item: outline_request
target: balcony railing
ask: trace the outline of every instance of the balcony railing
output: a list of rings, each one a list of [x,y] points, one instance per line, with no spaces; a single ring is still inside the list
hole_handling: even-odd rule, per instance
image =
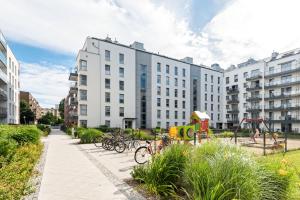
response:
[[[272,71],[266,71],[265,73],[265,77],[275,76],[280,75],[287,73],[296,72],[296,71],[300,71],[300,65],[296,65],[298,66],[293,66],[289,68],[283,69],[279,68],[281,69],[270,70]]]
[[[76,70],[75,72],[71,72],[69,76],[69,80],[72,81],[77,81],[78,79],[78,74]]]
[[[271,118],[267,117],[264,119],[268,122],[286,122],[284,121],[291,122],[300,122],[300,116],[298,115],[286,115],[288,116],[283,116],[273,117]]]
[[[258,101],[262,99],[262,96],[260,95],[251,95],[251,96],[246,98],[246,101]]]
[[[7,108],[3,107],[0,107],[0,118],[6,118],[7,116]]]
[[[292,97],[298,96],[300,95],[300,91],[293,91],[289,92],[285,92],[281,93],[281,92],[266,94],[265,97],[265,99],[281,98]]]
[[[5,101],[7,100],[7,91],[3,90],[5,89],[0,88],[0,100]]]
[[[238,104],[239,102],[238,98],[229,98],[231,99],[227,99],[227,104]]]
[[[265,106],[265,110],[291,110],[300,109],[300,104],[282,104],[280,105],[267,105]]]
[[[256,79],[262,78],[262,72],[257,72],[252,74],[246,78],[246,81],[248,81]]]
[[[239,93],[239,89],[237,88],[229,88],[231,89],[227,89],[227,94],[232,94]]]
[[[227,110],[227,113],[239,113],[239,109],[235,108],[233,109],[231,109]]]
[[[78,102],[77,98],[74,98],[74,97],[70,99],[70,104],[71,106],[79,104],[78,103]]]
[[[288,80],[274,81],[269,83],[265,83],[265,88],[277,87],[280,86],[289,85],[296,84],[300,83],[300,77],[295,77],[297,78],[286,79]]]
[[[255,106],[252,106],[246,107],[246,112],[260,112],[262,109],[263,108],[259,105]]]
[[[5,66],[6,68],[7,64],[7,59],[6,54],[4,54],[0,49],[0,66]]]
[[[258,90],[262,89],[262,84],[252,84],[246,88],[246,91]]]
[[[227,118],[227,123],[239,124],[239,122],[240,122],[238,118]]]

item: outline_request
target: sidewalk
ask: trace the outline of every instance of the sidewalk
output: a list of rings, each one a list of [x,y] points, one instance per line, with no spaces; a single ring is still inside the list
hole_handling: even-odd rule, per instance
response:
[[[127,191],[131,189],[121,180],[112,182],[109,177],[96,167],[77,146],[71,138],[60,131],[54,129],[48,137],[48,147],[43,175],[39,195],[39,200],[64,200],[73,199],[91,200],[96,199],[107,200],[116,199],[114,200],[133,199],[140,199]],[[117,182],[120,185],[116,185]]]

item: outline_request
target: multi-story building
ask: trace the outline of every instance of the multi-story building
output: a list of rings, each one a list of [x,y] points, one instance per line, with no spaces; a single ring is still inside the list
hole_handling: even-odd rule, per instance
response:
[[[41,116],[43,116],[47,114],[48,113],[50,113],[54,116],[58,118],[60,117],[59,112],[59,110],[55,108],[41,108]]]
[[[18,62],[13,53],[9,47],[2,32],[0,30],[0,123],[4,123],[19,124],[19,90],[20,84],[19,82],[20,66]]]
[[[69,80],[74,81],[66,100],[67,105],[72,104],[67,100],[73,98],[74,106],[66,112],[67,118],[74,117],[79,125],[93,127],[101,125],[107,125],[113,127],[129,127],[152,128],[159,126],[164,128],[175,125],[183,125],[189,122],[190,113],[195,109],[205,109],[212,117],[211,126],[217,127],[222,127],[222,92],[221,85],[223,81],[223,73],[221,68],[216,65],[211,68],[201,65],[197,65],[193,64],[192,58],[187,57],[181,60],[150,52],[145,50],[142,43],[136,42],[129,46],[121,44],[108,38],[104,40],[96,38],[88,37],[83,47],[79,52],[77,58],[77,65],[74,72],[70,74]],[[192,76],[197,81],[195,91],[191,90]],[[197,94],[196,100],[191,100],[191,92]],[[207,83],[201,81],[206,77]],[[204,102],[204,95],[208,97]]]
[[[227,93],[226,100],[227,101],[226,108],[227,111],[225,115],[227,127],[237,125],[242,118],[258,118],[265,119],[268,125],[272,130],[289,131],[299,132],[300,128],[300,48],[279,54],[274,51],[270,57],[257,61],[251,59],[244,63],[240,64],[236,67],[231,67],[224,73],[225,79],[224,78]]]
[[[26,102],[28,105],[30,109],[34,114],[35,116],[34,123],[38,123],[36,122],[41,118],[43,114],[42,115],[42,110],[41,106],[40,106],[38,101],[36,100],[30,92],[22,91],[20,91],[20,100]],[[23,120],[22,118],[21,120]]]

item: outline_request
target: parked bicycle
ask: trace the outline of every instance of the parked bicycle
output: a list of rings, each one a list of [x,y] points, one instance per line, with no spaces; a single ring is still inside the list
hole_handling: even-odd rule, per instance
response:
[[[128,150],[137,149],[140,145],[139,141],[134,138],[134,136],[131,136],[129,139],[123,138],[123,140],[116,141],[115,144],[115,151],[119,153],[120,153],[124,152],[127,147]]]

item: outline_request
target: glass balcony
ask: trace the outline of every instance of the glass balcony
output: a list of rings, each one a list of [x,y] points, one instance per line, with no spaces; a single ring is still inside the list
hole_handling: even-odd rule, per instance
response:
[[[256,84],[252,84],[246,88],[246,91],[250,91],[263,89],[262,88],[262,84],[258,83]]]
[[[251,95],[251,96],[246,98],[246,101],[258,101],[262,99],[262,97],[259,93],[259,95]]]
[[[227,104],[238,104],[239,102],[238,98],[231,98],[227,99]]]
[[[227,123],[230,123],[239,124],[239,122],[240,122],[238,118],[227,118]]]
[[[252,106],[246,107],[246,112],[260,112],[262,109],[263,108],[259,105],[254,105]]]
[[[7,65],[7,58],[5,53],[3,53],[0,49],[0,68],[2,64],[3,67],[6,67]]]
[[[291,110],[300,109],[300,104],[294,104],[290,103],[290,104],[272,105],[266,105],[265,108],[266,111],[277,110],[279,111],[284,110]]]
[[[284,86],[285,85],[289,85],[296,84],[300,83],[300,77],[294,77],[296,78],[292,78],[284,80],[277,81],[273,81],[269,83],[265,83],[265,88],[278,87]]]
[[[268,122],[284,122],[286,121],[290,123],[291,122],[300,122],[300,116],[298,115],[288,115],[286,116],[281,116],[275,117],[269,118],[271,117],[267,117],[264,119]]]
[[[268,99],[276,99],[285,98],[300,96],[300,91],[292,91],[290,92],[282,92],[284,93],[279,92],[275,93],[265,94],[265,97],[266,101]]]
[[[288,67],[290,68],[281,69],[281,68],[269,71],[266,71],[265,73],[265,77],[268,77],[280,75],[293,72],[300,71],[300,65],[295,65],[297,66]]]
[[[239,89],[237,88],[231,88],[226,90],[227,92],[227,94],[234,94],[239,93]]]
[[[235,108],[227,110],[227,113],[239,113],[239,109],[238,108]]]
[[[69,80],[72,81],[77,81],[78,79],[78,75],[77,71],[75,72],[71,72],[69,76]]]
[[[6,48],[7,44],[6,41],[4,37],[4,36],[0,30],[0,51],[1,49],[6,52],[7,46]]]
[[[257,72],[250,74],[251,75],[247,77],[246,80],[247,81],[253,80],[256,79],[262,78],[262,72],[258,71],[260,72]]]

